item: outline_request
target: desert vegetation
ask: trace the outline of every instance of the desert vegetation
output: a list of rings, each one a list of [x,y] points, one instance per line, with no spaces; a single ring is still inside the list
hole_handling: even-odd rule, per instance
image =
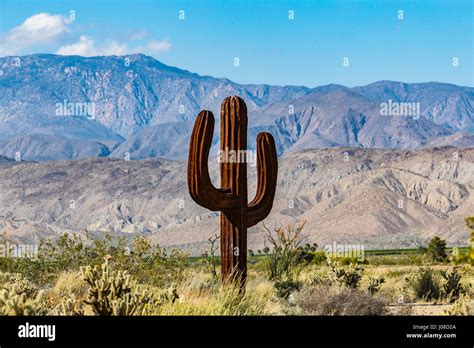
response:
[[[157,245],[153,245],[144,237],[136,237],[130,247],[123,238],[86,239],[66,234],[55,241],[47,240],[42,242],[35,258],[0,257],[0,315],[7,315],[401,315],[434,314],[457,315],[471,315],[474,282],[472,248],[446,248],[445,242],[436,236],[425,247],[413,250],[368,251],[364,258],[328,256],[314,243],[305,243],[304,224],[295,226],[281,227],[275,230],[266,227],[267,248],[262,252],[250,252],[248,276],[245,293],[231,282],[221,280],[216,236],[209,239],[209,251],[200,257],[191,257],[178,250],[167,250]],[[467,218],[466,222],[473,239],[474,218]]]

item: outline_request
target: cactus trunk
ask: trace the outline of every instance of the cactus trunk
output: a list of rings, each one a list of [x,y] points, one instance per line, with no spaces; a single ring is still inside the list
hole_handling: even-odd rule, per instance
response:
[[[221,121],[221,138],[220,142],[221,154],[220,168],[221,174],[221,187],[230,189],[227,191],[232,194],[239,203],[239,208],[223,210],[221,213],[221,272],[223,279],[240,277],[245,280],[246,274],[247,226],[247,211],[246,207],[248,199],[247,186],[247,166],[246,162],[247,138],[247,111],[244,103],[241,103],[239,99],[231,99],[223,103],[221,112],[222,116]]]

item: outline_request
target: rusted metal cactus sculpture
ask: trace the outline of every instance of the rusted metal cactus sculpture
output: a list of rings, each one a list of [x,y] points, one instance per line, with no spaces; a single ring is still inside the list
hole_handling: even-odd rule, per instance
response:
[[[247,181],[247,110],[245,102],[236,95],[225,99],[221,106],[221,124],[220,145],[221,153],[231,154],[227,160],[220,160],[221,188],[215,188],[211,182],[208,167],[209,152],[211,147],[214,128],[214,117],[211,111],[201,111],[196,119],[191,137],[188,166],[188,183],[190,195],[196,203],[213,211],[221,211],[221,236],[220,240],[221,260],[221,272],[223,280],[239,280],[242,288],[244,288],[247,274],[247,228],[255,225],[268,216],[271,210],[276,188],[278,164],[274,139],[270,133],[262,132],[257,135],[257,162],[258,184],[255,198],[248,204]]]

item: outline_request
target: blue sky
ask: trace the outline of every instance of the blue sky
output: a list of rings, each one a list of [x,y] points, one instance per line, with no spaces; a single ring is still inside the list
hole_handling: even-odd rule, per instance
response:
[[[106,1],[78,0],[55,1],[47,0],[0,0],[0,56],[45,53],[93,55],[143,53],[150,55],[165,63],[205,75],[228,78],[239,83],[264,83],[284,85],[305,85],[311,87],[332,83],[337,83],[349,86],[361,85],[380,80],[392,80],[408,82],[440,81],[469,86],[474,86],[473,43],[473,0],[348,1],[284,1],[203,1],[114,0]],[[289,11],[294,11],[294,19],[289,19]],[[343,66],[344,58],[348,58],[349,66]],[[180,10],[184,11],[184,19],[180,19]],[[234,66],[236,57],[239,61],[239,67]],[[403,19],[399,19],[399,11],[403,11]],[[74,10],[75,19],[69,15]],[[459,66],[452,66],[456,60]]]

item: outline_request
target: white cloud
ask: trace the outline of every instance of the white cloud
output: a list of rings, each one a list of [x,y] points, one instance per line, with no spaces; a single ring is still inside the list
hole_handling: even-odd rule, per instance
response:
[[[148,32],[145,30],[138,30],[133,32],[129,35],[129,39],[133,41],[138,40],[142,40],[146,38],[148,36]]]
[[[67,27],[73,20],[61,15],[54,15],[47,13],[38,13],[28,18],[21,24],[15,27],[9,31],[0,35],[0,56],[4,56],[30,53],[40,50],[47,53],[52,47],[58,47],[63,40],[72,31]],[[168,40],[158,41],[151,38],[145,41],[143,40],[149,36],[148,32],[141,30],[132,33],[128,41],[124,42],[119,42],[115,40],[107,40],[101,43],[97,43],[94,39],[89,36],[83,35],[75,42],[61,46],[55,53],[65,55],[97,56],[106,55],[123,55],[137,53],[142,53],[150,55],[154,55],[160,52],[165,52],[170,50],[171,44]],[[134,41],[142,40],[140,43]]]
[[[40,44],[47,44],[54,43],[68,32],[67,25],[71,23],[72,21],[65,17],[60,15],[52,15],[48,13],[38,13],[26,19],[23,23],[0,36],[0,56],[13,55],[17,54],[30,47]]]
[[[95,41],[91,38],[87,36],[83,35],[77,42],[72,44],[63,46],[57,50],[56,54],[65,55],[95,56],[106,55],[123,55],[128,53],[128,48],[126,44],[120,44],[115,41],[110,42],[107,46],[100,48],[96,47]]]
[[[146,45],[130,47],[125,43],[120,43],[116,41],[112,41],[105,45],[97,45],[93,39],[83,34],[78,41],[72,44],[63,46],[57,50],[56,54],[65,55],[96,56],[117,55],[123,55],[136,53],[153,54],[160,52],[167,52],[171,47],[171,43],[168,41],[158,41],[152,40],[146,43]]]
[[[63,55],[80,55],[87,56],[95,54],[95,46],[94,48],[95,43],[92,39],[84,35],[81,36],[79,41],[73,44],[63,46],[55,53]]]
[[[168,41],[167,40],[163,41],[156,41],[152,40],[147,43],[147,47],[149,52],[151,53],[164,52],[169,51],[171,47],[171,43]]]

